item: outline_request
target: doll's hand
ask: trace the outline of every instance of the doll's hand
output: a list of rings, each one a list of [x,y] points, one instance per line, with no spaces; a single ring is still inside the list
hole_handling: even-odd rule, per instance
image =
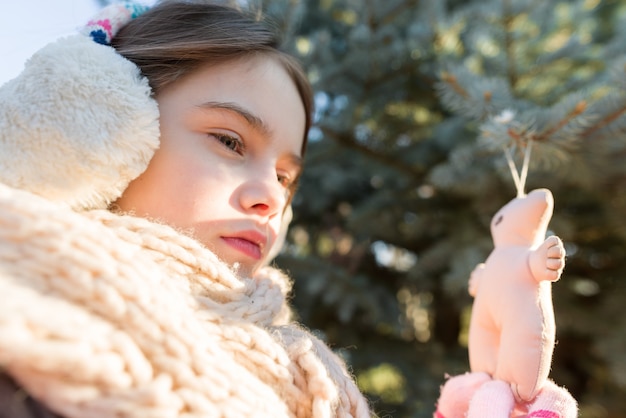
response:
[[[535,250],[530,253],[529,262],[531,271],[536,281],[548,280],[553,282],[559,279],[565,265],[565,249],[561,239],[556,236],[550,236]]]
[[[481,277],[483,273],[485,267],[485,263],[480,263],[475,267],[470,276],[468,287],[468,291],[471,296],[475,297],[478,291],[479,286]]]

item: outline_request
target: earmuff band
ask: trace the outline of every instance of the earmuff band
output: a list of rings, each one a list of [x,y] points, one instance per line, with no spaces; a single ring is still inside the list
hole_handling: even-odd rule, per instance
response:
[[[129,22],[149,9],[149,6],[130,1],[112,4],[100,10],[93,18],[89,20],[85,27],[80,32],[89,36],[97,43],[105,45],[110,45],[112,40],[120,29]]]

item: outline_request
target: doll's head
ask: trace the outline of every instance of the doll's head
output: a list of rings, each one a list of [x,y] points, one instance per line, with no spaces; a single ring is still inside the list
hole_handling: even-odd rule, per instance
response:
[[[553,212],[554,200],[551,192],[547,189],[536,189],[525,195],[516,198],[512,200],[499,210],[493,217],[491,223],[491,233],[495,246],[507,244],[511,244],[524,245],[532,247],[538,245],[545,237],[548,225]]]

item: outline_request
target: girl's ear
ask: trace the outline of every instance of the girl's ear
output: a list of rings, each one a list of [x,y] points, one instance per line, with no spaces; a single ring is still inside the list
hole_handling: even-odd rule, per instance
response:
[[[138,68],[110,47],[95,43],[89,36],[75,35],[50,43],[32,56],[19,76],[0,87],[0,181],[12,187],[29,191],[77,210],[108,207],[111,202],[118,198],[130,182],[145,170],[159,143],[158,109],[147,80],[141,76]]]

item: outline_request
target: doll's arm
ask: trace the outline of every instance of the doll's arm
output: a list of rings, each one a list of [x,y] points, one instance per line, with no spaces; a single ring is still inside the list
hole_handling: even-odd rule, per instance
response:
[[[561,239],[556,236],[550,236],[536,249],[530,252],[529,259],[529,266],[532,274],[537,282],[545,280],[552,281],[557,281],[560,277],[565,265],[565,257],[566,253]]]
[[[475,297],[478,291],[485,266],[485,263],[480,263],[475,267],[470,276],[468,287],[468,291],[471,296]]]

